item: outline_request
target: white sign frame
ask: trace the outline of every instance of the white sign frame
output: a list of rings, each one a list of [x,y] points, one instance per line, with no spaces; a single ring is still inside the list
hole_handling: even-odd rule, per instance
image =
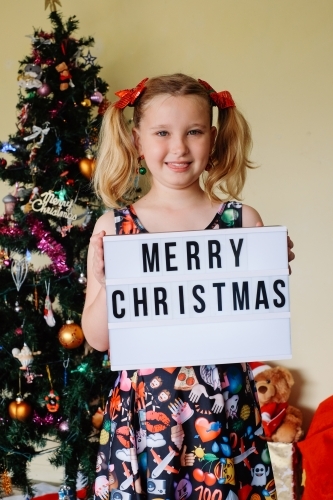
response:
[[[238,362],[279,360],[291,358],[288,253],[287,248],[287,228],[283,226],[266,226],[258,228],[234,228],[230,229],[104,236],[104,249],[108,318],[112,370],[204,365]]]

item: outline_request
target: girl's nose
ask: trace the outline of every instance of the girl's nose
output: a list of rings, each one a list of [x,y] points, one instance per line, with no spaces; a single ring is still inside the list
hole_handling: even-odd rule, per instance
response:
[[[180,156],[182,156],[188,153],[188,146],[185,138],[184,138],[180,136],[174,136],[172,142],[171,148],[171,152]]]

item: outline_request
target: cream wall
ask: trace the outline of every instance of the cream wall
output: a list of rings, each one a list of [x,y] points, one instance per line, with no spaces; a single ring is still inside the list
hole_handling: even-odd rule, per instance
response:
[[[229,89],[251,125],[254,139],[253,160],[260,164],[260,168],[250,173],[244,194],[244,201],[258,209],[266,224],[286,225],[294,242],[297,257],[292,266],[291,288],[293,359],[282,363],[291,369],[296,379],[292,402],[303,410],[307,427],[315,409],[322,400],[333,394],[332,342],[332,268],[333,240],[330,229],[333,200],[332,136],[333,40],[333,0],[141,0],[61,0],[63,16],[78,15],[81,36],[93,35],[96,41],[92,53],[103,67],[102,75],[110,84],[110,100],[115,90],[133,86],[146,76],[181,71],[206,80],[217,90]],[[1,112],[0,139],[6,140],[8,133],[15,131],[15,106],[17,102],[17,62],[29,52],[29,39],[24,36],[32,33],[32,26],[48,30],[49,26],[43,0],[12,0],[2,4],[2,28],[0,32],[0,54],[1,76],[0,108]],[[8,187],[0,184],[0,197],[9,192]]]

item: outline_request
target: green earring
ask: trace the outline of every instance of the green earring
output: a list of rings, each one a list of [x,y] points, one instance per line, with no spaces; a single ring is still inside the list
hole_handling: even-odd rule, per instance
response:
[[[138,167],[137,172],[141,175],[145,175],[147,171],[147,170],[143,165],[142,167],[141,161],[144,160],[144,155],[142,155],[138,157]]]

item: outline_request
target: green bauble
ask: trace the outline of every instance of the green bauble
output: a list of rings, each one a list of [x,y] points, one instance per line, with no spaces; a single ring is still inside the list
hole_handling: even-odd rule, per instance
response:
[[[146,169],[145,167],[140,167],[139,170],[139,174],[141,175],[145,175],[147,170]]]

